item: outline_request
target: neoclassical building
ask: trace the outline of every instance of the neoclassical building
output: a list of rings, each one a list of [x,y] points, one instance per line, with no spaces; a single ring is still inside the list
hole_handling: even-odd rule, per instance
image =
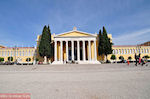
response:
[[[77,30],[77,29],[75,26],[72,31],[70,31],[63,33],[56,34],[54,33],[51,35],[52,41],[54,48],[54,57],[50,59],[50,62],[53,64],[65,64],[68,62],[72,62],[72,61],[79,64],[100,64],[100,61],[104,60],[104,56],[99,56],[98,53],[98,34],[96,33],[89,33]],[[26,63],[26,59],[31,57],[31,61],[29,62],[33,63],[37,58],[39,61],[43,61],[43,58],[40,57],[38,53],[38,48],[40,41],[41,35],[38,35],[37,38],[37,47],[10,47],[0,46],[0,57],[4,58],[4,62],[7,61],[8,61],[8,57],[13,57],[14,61],[16,60],[21,63]],[[123,56],[126,61],[129,57],[133,58],[130,60],[134,61],[134,55],[140,53],[142,57],[146,55],[150,56],[150,46],[148,45],[113,45],[112,47],[113,51],[112,54],[108,55],[108,60],[112,61],[111,60],[111,56],[113,53],[116,57],[116,61],[120,61],[118,57]],[[108,34],[108,36],[113,43],[111,34],[110,34]]]
[[[95,63],[100,63],[97,60],[97,36],[96,34],[92,34],[80,31],[76,31],[78,30],[74,27],[75,28],[71,31],[59,34],[54,36],[54,60],[53,64],[57,64],[62,63],[60,64],[67,62],[72,61],[72,60],[80,64]]]
[[[100,61],[104,60],[104,57],[98,55],[98,35],[97,33],[93,34],[94,33],[89,33],[81,31],[78,31],[76,27],[74,27],[72,31],[64,32],[66,33],[54,34],[52,36],[52,40],[54,44],[54,58],[52,64],[64,64],[67,62],[73,61],[79,64],[99,64],[100,62]],[[118,57],[123,56],[126,61],[129,57],[131,57],[133,61],[135,60],[134,57],[135,54],[137,54],[141,53],[141,57],[148,55],[150,56],[150,46],[146,46],[128,45],[112,45],[113,53],[109,55],[108,56],[108,60],[112,61],[111,60],[111,56],[112,54],[116,55],[116,61],[120,61]],[[37,47],[39,44],[40,38],[40,34],[37,38]],[[112,35],[110,34],[108,34],[108,36],[112,43]]]

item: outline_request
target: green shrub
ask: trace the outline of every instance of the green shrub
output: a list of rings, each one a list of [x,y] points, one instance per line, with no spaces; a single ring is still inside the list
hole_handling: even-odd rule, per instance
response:
[[[115,55],[111,55],[111,59],[114,60],[116,60],[116,56]]]
[[[133,58],[130,56],[127,58],[130,60]]]
[[[13,57],[8,57],[8,61],[13,61]]]
[[[0,57],[0,62],[3,62],[4,60],[4,58],[2,57]]]
[[[29,62],[31,61],[31,58],[26,58],[26,61]]]
[[[122,56],[119,57],[120,60],[124,60],[124,57]]]
[[[149,57],[150,56],[147,55],[143,56],[143,58],[148,59]]]

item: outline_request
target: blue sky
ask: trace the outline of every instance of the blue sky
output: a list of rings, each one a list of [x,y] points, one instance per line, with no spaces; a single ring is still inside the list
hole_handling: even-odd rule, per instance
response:
[[[9,46],[9,47],[17,45],[18,46],[32,46],[36,45],[36,39],[37,35],[41,34],[42,30],[44,26],[49,24],[52,33],[60,33],[70,31],[75,25],[78,30],[90,33],[98,32],[104,25],[107,31],[107,32],[112,34],[113,38],[114,45],[133,45],[145,42],[146,41],[150,41],[150,0],[0,0],[0,45]]]

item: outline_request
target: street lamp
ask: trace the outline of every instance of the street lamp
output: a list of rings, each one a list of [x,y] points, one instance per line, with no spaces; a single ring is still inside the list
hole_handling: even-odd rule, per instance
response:
[[[16,46],[13,48],[14,52],[14,59],[15,57],[14,61],[15,59],[14,64],[18,63],[17,62],[16,56],[16,52],[18,49]]]
[[[141,51],[140,53],[141,45],[137,45],[137,49],[139,53],[139,58],[141,53]]]

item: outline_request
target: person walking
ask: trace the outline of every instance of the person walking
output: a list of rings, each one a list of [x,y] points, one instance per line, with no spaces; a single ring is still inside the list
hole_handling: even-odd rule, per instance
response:
[[[137,55],[135,53],[135,66],[137,66]]]
[[[142,67],[145,63],[144,58],[142,58],[141,61],[141,65]]]
[[[130,63],[128,58],[127,61],[128,67]]]
[[[141,63],[141,58],[139,56],[139,66]]]

